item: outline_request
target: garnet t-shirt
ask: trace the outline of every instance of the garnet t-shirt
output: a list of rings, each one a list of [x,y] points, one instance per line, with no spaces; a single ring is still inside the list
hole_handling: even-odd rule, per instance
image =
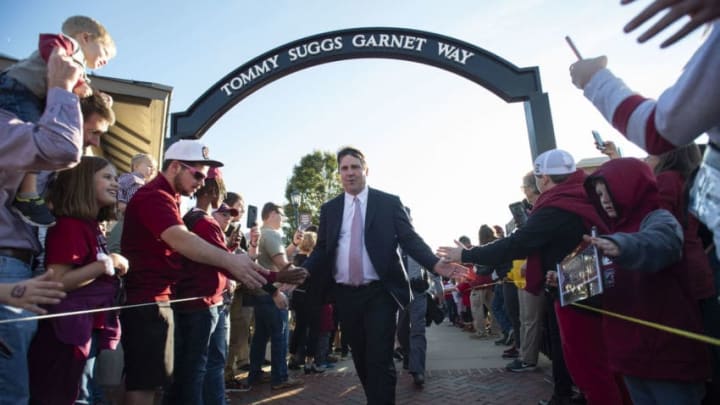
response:
[[[170,299],[171,288],[177,281],[182,269],[182,256],[163,241],[160,236],[164,231],[173,226],[184,225],[179,210],[179,196],[161,173],[153,180],[138,190],[128,204],[125,215],[121,245],[122,253],[129,260],[130,270],[126,277],[127,304],[135,304],[156,301],[166,301]]]

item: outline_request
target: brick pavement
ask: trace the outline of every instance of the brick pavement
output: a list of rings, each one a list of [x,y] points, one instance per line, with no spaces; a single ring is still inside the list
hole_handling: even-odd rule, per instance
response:
[[[413,385],[411,377],[405,372],[399,374],[396,396],[397,404],[441,404],[445,405],[470,403],[477,404],[536,404],[539,399],[548,399],[552,392],[552,386],[544,381],[545,373],[541,371],[527,372],[521,374],[508,372],[501,368],[473,368],[469,369],[427,370],[425,388],[419,389]],[[365,397],[356,374],[352,371],[345,371],[311,375],[295,375],[305,380],[304,387],[291,390],[277,391],[271,390],[268,383],[254,387],[250,392],[229,392],[230,404],[339,404],[348,405],[365,404]]]
[[[538,399],[548,399],[552,393],[552,386],[544,380],[550,372],[550,363],[544,356],[540,357],[540,369],[532,372],[518,373],[505,372],[504,367],[508,362],[499,355],[506,346],[495,346],[492,339],[471,339],[469,334],[445,324],[431,326],[427,331],[428,344],[426,382],[424,389],[418,389],[413,385],[411,376],[401,368],[401,363],[395,363],[399,373],[396,395],[397,404],[439,404],[443,405],[464,404],[537,404]],[[293,377],[305,379],[305,386],[297,389],[281,391],[272,391],[269,382],[256,386],[249,393],[230,392],[231,404],[339,404],[346,405],[365,404],[365,398],[351,360],[347,359],[336,363],[336,367],[322,374],[305,375],[301,372],[290,372]]]

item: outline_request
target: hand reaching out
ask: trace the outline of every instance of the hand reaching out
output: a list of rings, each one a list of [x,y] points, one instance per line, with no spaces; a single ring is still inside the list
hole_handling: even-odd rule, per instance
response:
[[[438,248],[436,253],[438,256],[446,261],[453,262],[461,262],[462,252],[465,248],[460,242],[456,241],[455,242],[458,246],[456,247],[442,246]]]
[[[49,269],[43,275],[30,279],[10,284],[0,284],[0,301],[14,307],[22,308],[40,314],[45,314],[47,311],[39,306],[41,304],[56,304],[67,295],[63,290],[63,283],[52,281],[53,273],[53,269]]]
[[[266,269],[252,261],[249,256],[244,254],[242,255],[230,255],[231,264],[225,268],[233,275],[233,277],[238,281],[242,283],[249,288],[258,288],[265,284],[266,280],[263,276],[270,272]]]
[[[456,278],[463,277],[467,276],[468,272],[467,268],[457,263],[452,263],[441,259],[436,263],[434,267],[434,271],[444,277],[451,278]]]
[[[720,17],[720,2],[716,0],[655,0],[625,25],[624,30],[627,33],[631,32],[643,24],[657,15],[661,11],[666,10],[665,15],[651,27],[638,37],[638,42],[643,43],[650,39],[683,17],[688,16],[690,20],[678,31],[661,43],[660,47],[665,48],[673,44],[683,38],[702,25],[715,19]],[[633,2],[635,0],[622,0],[621,4],[625,5]]]
[[[287,268],[282,270],[277,273],[277,277],[276,281],[281,283],[298,285],[303,283],[309,274],[305,268],[301,267],[297,267],[290,265]]]

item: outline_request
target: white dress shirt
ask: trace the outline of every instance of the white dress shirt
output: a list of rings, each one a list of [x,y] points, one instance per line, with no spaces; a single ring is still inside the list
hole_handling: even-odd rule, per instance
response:
[[[344,284],[349,284],[349,260],[351,229],[355,207],[354,206],[354,199],[357,197],[359,201],[363,225],[363,249],[362,256],[364,285],[372,281],[380,279],[368,255],[365,245],[365,222],[367,210],[368,187],[366,186],[363,191],[356,196],[346,193],[345,194],[342,223],[340,231],[337,250],[335,279],[337,283]]]

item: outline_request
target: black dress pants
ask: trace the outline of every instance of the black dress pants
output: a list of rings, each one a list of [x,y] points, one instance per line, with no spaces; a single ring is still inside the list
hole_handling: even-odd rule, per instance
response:
[[[395,403],[395,390],[397,379],[393,357],[393,353],[396,325],[397,303],[380,282],[376,281],[364,286],[356,287],[338,285],[336,297],[337,303],[336,307],[342,327],[343,335],[347,337],[356,370],[362,384],[369,405],[386,405]]]

